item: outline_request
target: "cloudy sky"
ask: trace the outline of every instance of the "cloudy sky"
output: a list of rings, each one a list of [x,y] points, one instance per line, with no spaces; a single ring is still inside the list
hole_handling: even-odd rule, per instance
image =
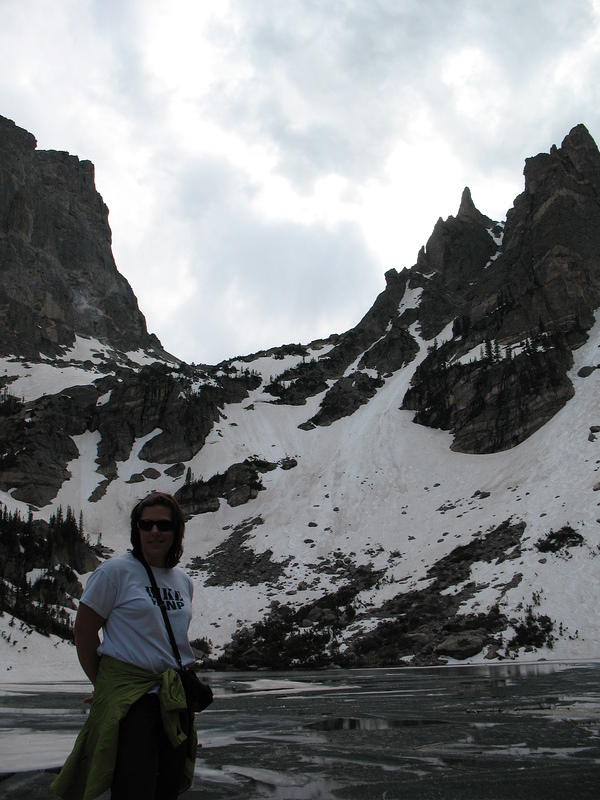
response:
[[[35,134],[40,148],[64,150],[95,163],[97,187],[109,207],[116,264],[132,285],[149,326],[170,352],[189,361],[210,363],[287,342],[303,342],[354,326],[384,287],[384,271],[413,265],[437,218],[456,213],[464,185],[470,186],[476,206],[493,218],[502,219],[522,185],[523,158],[557,145],[574,125],[582,121],[600,142],[600,0],[234,0],[0,0],[0,113]]]

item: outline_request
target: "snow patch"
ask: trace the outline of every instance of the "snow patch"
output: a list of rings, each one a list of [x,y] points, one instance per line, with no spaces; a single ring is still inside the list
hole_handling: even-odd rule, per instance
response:
[[[423,291],[422,287],[410,288],[407,285],[402,299],[399,304],[398,309],[398,317],[405,311],[409,309],[418,308]]]

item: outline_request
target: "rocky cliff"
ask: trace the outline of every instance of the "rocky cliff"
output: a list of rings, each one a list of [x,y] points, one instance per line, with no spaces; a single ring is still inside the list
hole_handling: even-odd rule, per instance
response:
[[[108,210],[95,188],[93,164],[63,152],[37,150],[35,138],[6,118],[0,116],[0,355],[17,354],[27,358],[58,355],[62,346],[73,346],[76,333],[101,340],[120,350],[153,349],[161,352],[159,339],[148,334],[145,321],[129,284],[117,270],[112,254]]]
[[[465,196],[457,218],[438,223],[418,264],[428,275],[427,288],[452,300],[451,316],[426,311],[425,326],[435,334],[441,323],[453,318],[453,336],[421,363],[403,406],[417,411],[416,421],[450,430],[455,434],[454,449],[470,452],[491,452],[516,445],[544,424],[574,393],[566,374],[572,363],[571,351],[585,341],[600,301],[600,153],[585,127],[579,124],[564,140],[561,147],[527,160],[525,168],[525,189],[508,213],[503,235],[479,214],[464,215]]]
[[[328,388],[319,410],[303,426],[326,425],[349,414],[375,394],[380,377],[399,370],[414,360],[419,349],[416,338],[433,342],[427,357],[420,361],[401,407],[416,411],[415,422],[452,431],[456,450],[474,453],[494,452],[517,445],[551,418],[572,395],[572,386],[566,374],[572,363],[571,351],[585,341],[600,300],[600,187],[598,183],[600,153],[585,127],[579,124],[566,137],[561,147],[526,161],[525,189],[507,215],[506,223],[494,222],[476,209],[468,187],[464,190],[457,216],[439,220],[413,268],[386,273],[386,289],[355,328],[339,336],[329,354],[315,362],[296,366],[267,388],[281,402],[301,403]]]

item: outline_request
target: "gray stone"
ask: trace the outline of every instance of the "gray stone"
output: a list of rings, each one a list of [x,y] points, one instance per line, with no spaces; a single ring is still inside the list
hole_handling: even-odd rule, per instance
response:
[[[592,366],[583,366],[585,367],[580,368],[577,373],[578,376],[584,378],[588,377],[595,371],[596,367]]]
[[[436,651],[439,655],[444,655],[461,660],[477,655],[483,648],[485,641],[484,636],[479,632],[464,631],[460,633],[452,634],[447,637],[437,646]]]
[[[257,492],[249,486],[245,485],[232,490],[228,496],[227,500],[228,506],[235,507],[246,503],[257,496]]]
[[[177,462],[179,463],[174,464],[170,467],[164,470],[164,474],[168,475],[169,477],[176,478],[181,476],[185,471],[185,464],[181,462]]]

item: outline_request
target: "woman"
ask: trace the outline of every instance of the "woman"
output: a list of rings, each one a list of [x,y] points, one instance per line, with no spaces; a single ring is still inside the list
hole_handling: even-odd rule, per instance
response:
[[[172,800],[191,784],[196,749],[195,728],[190,724],[183,689],[177,671],[177,663],[161,611],[144,563],[151,569],[167,612],[184,667],[195,660],[187,635],[191,618],[193,585],[189,577],[176,565],[181,558],[185,521],[179,505],[171,495],[154,491],[136,505],[131,514],[131,553],[105,561],[89,578],[78,608],[74,630],[78,659],[95,689],[90,714],[63,769],[52,785],[53,792],[65,800],[91,800],[110,788],[112,800]],[[99,639],[99,628],[103,628],[103,641]]]

